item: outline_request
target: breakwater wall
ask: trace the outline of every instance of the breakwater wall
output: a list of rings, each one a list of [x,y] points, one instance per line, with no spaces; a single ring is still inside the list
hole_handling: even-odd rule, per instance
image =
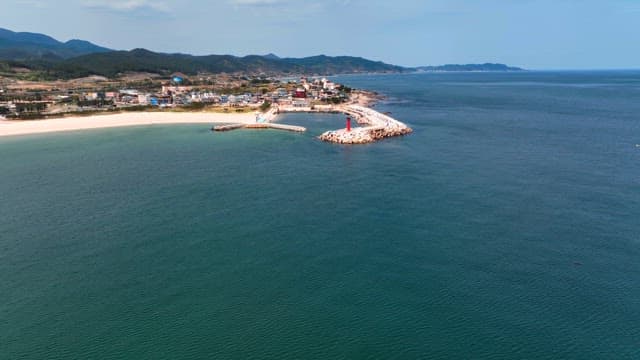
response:
[[[377,141],[387,137],[400,136],[411,133],[413,130],[405,124],[387,115],[376,111],[370,108],[358,105],[351,104],[340,106],[342,112],[352,117],[361,127],[354,128],[349,131],[347,129],[343,129],[328,131],[319,136],[319,140],[342,144],[363,144]]]

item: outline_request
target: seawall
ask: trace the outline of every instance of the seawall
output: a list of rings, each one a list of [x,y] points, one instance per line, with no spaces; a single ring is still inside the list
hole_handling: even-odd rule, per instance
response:
[[[347,129],[343,129],[328,131],[319,136],[320,140],[330,142],[344,144],[362,144],[374,142],[387,137],[400,136],[411,133],[413,130],[405,124],[391,117],[364,106],[349,104],[351,105],[344,105],[340,107],[341,111],[350,116],[359,124],[364,126],[353,128],[349,131]]]

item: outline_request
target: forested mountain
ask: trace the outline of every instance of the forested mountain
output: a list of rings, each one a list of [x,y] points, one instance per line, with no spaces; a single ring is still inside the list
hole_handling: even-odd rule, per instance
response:
[[[148,72],[162,74],[168,74],[179,71],[188,74],[193,74],[201,72],[218,73],[224,72],[229,73],[239,72],[250,73],[283,73],[328,74],[373,72],[398,72],[404,69],[400,67],[357,57],[329,57],[324,55],[304,58],[290,58],[282,59],[271,56],[263,56],[253,55],[242,57],[227,55],[217,55],[197,56],[181,54],[168,54],[158,53],[143,49],[136,49],[131,51],[118,51],[92,54],[78,57],[61,62],[55,65],[52,70],[64,73],[72,73],[76,76],[80,75],[93,74],[111,77],[127,71]]]
[[[61,60],[83,55],[94,53],[107,52],[112,50],[81,40],[72,40],[65,42],[61,42],[49,36],[43,34],[24,32],[15,32],[5,29],[0,28],[0,59],[7,60],[18,60],[22,61],[31,60],[45,60],[50,61]]]

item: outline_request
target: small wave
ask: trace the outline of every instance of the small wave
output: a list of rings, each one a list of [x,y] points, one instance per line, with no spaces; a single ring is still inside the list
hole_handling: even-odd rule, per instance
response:
[[[389,98],[382,101],[380,102],[383,104],[388,105],[405,104],[409,104],[413,102],[413,101],[406,99],[393,98]]]

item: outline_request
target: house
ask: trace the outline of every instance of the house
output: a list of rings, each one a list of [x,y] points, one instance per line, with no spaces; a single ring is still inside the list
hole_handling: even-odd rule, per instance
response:
[[[307,94],[305,89],[303,88],[297,88],[294,94],[294,98],[299,98],[303,99],[307,97]]]
[[[181,94],[191,92],[194,88],[190,86],[168,86],[164,85],[166,86],[162,86],[162,95]]]
[[[141,94],[139,95],[138,96],[138,103],[142,105],[148,105],[150,100],[150,96],[149,95],[145,95]]]
[[[336,86],[336,84],[330,81],[326,81],[323,86],[324,89],[332,91],[335,90]]]
[[[305,99],[299,98],[295,98],[292,102],[292,106],[298,108],[306,108],[310,107],[310,102],[308,99],[304,98]]]
[[[149,103],[153,106],[167,106],[171,104],[172,104],[172,97],[170,96],[161,95],[159,96],[151,96],[149,100]]]
[[[291,105],[292,103],[292,99],[290,98],[280,98],[277,100],[277,104],[280,105]]]
[[[119,91],[120,95],[138,96],[139,93],[138,90],[132,89],[124,89]]]

